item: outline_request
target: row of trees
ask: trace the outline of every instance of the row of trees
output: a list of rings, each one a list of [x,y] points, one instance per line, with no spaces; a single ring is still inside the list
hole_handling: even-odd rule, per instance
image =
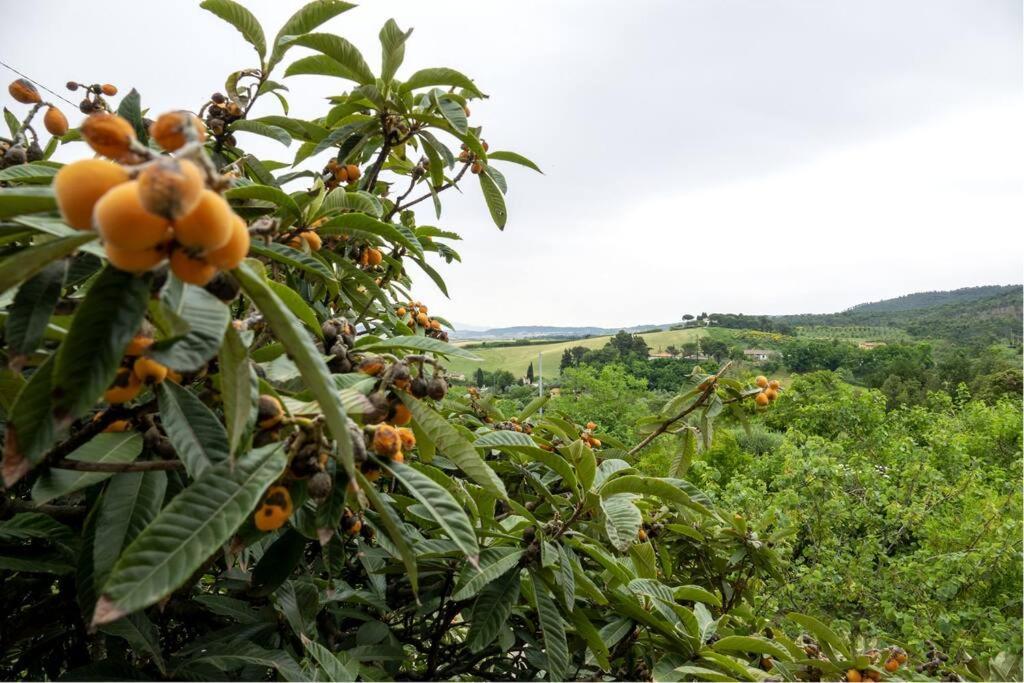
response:
[[[980,351],[971,351],[963,347],[945,349],[938,360],[931,343],[894,343],[867,349],[848,342],[818,339],[792,339],[783,344],[783,362],[791,372],[809,372],[819,370],[839,371],[850,381],[882,390],[891,406],[923,404],[932,391],[943,390],[953,394],[961,384],[977,396],[991,401],[1003,396],[1019,396],[1024,387],[1019,354],[1003,346],[992,346]]]

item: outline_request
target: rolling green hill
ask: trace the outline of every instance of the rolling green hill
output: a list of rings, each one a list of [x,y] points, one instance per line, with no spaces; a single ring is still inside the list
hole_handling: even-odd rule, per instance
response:
[[[979,345],[1016,339],[1020,340],[1024,302],[1024,294],[1020,285],[965,288],[943,292],[924,292],[882,301],[862,304],[839,313],[778,316],[771,318],[782,323],[804,328],[827,326],[841,327],[860,326],[888,327],[897,328],[916,338],[934,338]]]
[[[472,361],[454,357],[449,364],[450,371],[470,377],[479,366],[486,371],[507,370],[518,376],[524,375],[529,364],[533,361],[535,373],[539,371],[538,356],[543,355],[543,378],[554,379],[559,376],[559,365],[563,351],[568,348],[576,346],[583,346],[587,348],[601,348],[608,342],[610,335],[577,340],[525,346],[514,346],[491,348],[471,348],[470,352],[480,357],[482,361]],[[652,350],[656,352],[670,345],[679,345],[688,341],[693,341],[699,333],[708,334],[698,329],[668,330],[643,334],[642,336]]]

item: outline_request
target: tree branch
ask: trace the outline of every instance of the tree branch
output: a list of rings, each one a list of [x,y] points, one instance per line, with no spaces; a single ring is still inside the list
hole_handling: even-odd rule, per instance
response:
[[[656,438],[668,430],[670,426],[687,416],[698,408],[703,406],[708,398],[713,394],[719,377],[724,373],[731,363],[730,360],[713,376],[707,387],[698,399],[676,416],[664,422],[653,432],[644,439],[627,453],[628,456],[633,456],[648,445]]]

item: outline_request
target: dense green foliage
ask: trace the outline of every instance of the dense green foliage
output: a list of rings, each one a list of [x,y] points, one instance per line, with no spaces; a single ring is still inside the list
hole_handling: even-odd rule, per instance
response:
[[[930,639],[950,651],[983,659],[1008,649],[1018,659],[1021,652],[1021,411],[1019,395],[990,402],[972,399],[964,388],[953,396],[933,391],[922,406],[887,409],[884,393],[852,386],[838,374],[825,371],[798,376],[759,426],[719,429],[714,446],[695,457],[686,477],[732,509],[741,509],[763,537],[773,539],[783,559],[784,580],[770,586],[758,599],[758,609],[773,615],[797,608],[832,617],[841,628],[871,642],[895,641],[919,652]],[[648,402],[656,399],[624,366],[606,365],[600,371],[584,366],[567,371],[563,394],[554,405],[572,415],[598,415],[603,429],[622,439],[629,439]],[[643,471],[662,474],[672,469],[677,447],[661,446],[645,453],[637,465]]]
[[[798,604],[816,614],[829,614],[868,637],[894,636],[918,650],[926,638],[975,654],[993,654],[1010,646],[1019,654],[1021,623],[1021,413],[1019,399],[1004,399],[992,405],[934,392],[926,405],[887,411],[879,392],[851,388],[830,372],[800,376],[764,421],[772,432],[719,440],[693,471],[694,481],[773,528],[792,531],[781,551],[787,558],[787,581],[773,598],[779,606]]]

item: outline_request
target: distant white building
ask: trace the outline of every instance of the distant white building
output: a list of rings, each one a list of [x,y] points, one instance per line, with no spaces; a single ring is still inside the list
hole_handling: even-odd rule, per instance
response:
[[[768,359],[777,352],[769,350],[761,349],[745,349],[743,353],[748,360],[761,361],[769,360]]]

